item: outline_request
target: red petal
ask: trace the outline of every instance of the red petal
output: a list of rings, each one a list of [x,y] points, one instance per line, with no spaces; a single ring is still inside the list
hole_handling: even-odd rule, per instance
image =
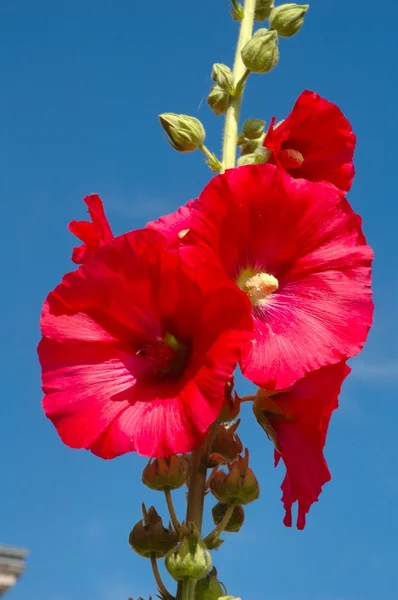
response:
[[[286,475],[282,485],[283,494],[282,499],[286,513],[284,524],[291,527],[291,507],[297,500],[298,506],[297,528],[302,530],[305,525],[305,518],[312,504],[318,500],[324,484],[330,480],[330,474],[323,453],[326,436],[331,414],[338,405],[338,397],[342,384],[351,369],[343,362],[336,365],[325,367],[309,374],[294,385],[291,391],[272,398],[290,419],[288,420],[270,417],[270,421],[277,435],[277,441],[280,452],[275,451],[276,465],[281,457],[286,465]]]

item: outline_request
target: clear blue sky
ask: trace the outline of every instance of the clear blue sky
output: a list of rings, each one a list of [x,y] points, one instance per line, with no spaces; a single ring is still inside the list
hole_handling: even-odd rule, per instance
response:
[[[39,337],[38,318],[44,296],[72,266],[70,259],[73,238],[67,231],[68,221],[86,217],[82,199],[87,193],[98,192],[102,197],[115,232],[136,228],[196,196],[211,176],[199,155],[177,155],[163,139],[156,115],[166,111],[189,113],[202,119],[208,131],[208,145],[218,152],[222,121],[213,117],[205,102],[212,62],[231,62],[237,27],[228,16],[228,0],[176,1],[101,0],[1,0],[0,5],[0,189],[2,226],[1,361],[2,393],[0,423],[1,462],[0,541],[28,547],[31,552],[27,572],[8,597],[12,600],[121,600],[154,592],[148,564],[128,548],[127,537],[143,499],[163,509],[162,499],[140,485],[140,470],[146,461],[132,454],[107,463],[88,453],[65,448],[42,413],[39,369],[35,352]],[[382,9],[370,0],[331,1],[314,0],[301,35],[281,43],[281,65],[268,76],[253,76],[249,82],[243,116],[283,119],[303,88],[313,89],[338,104],[351,120],[358,139],[356,158],[357,176],[350,198],[355,209],[363,215],[365,231],[376,252],[374,283],[376,306],[375,323],[365,351],[352,362],[353,374],[344,386],[340,409],[333,419],[326,451],[333,478],[312,510],[304,533],[284,528],[279,486],[283,477],[283,467],[273,471],[271,446],[245,410],[241,435],[250,447],[262,491],[261,499],[247,509],[247,522],[240,535],[231,535],[216,557],[221,579],[228,583],[230,593],[251,600],[389,600],[398,598],[397,544],[398,530],[398,448],[396,431],[398,419],[398,307],[396,224],[398,213],[396,188],[398,124],[396,119],[397,91],[396,0],[384,0]]]

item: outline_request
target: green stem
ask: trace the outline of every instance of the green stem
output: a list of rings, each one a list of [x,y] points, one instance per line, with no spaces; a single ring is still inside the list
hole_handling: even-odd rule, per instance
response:
[[[182,589],[181,600],[194,600],[196,583],[196,580],[188,579],[187,579],[182,582]]]
[[[166,489],[164,492],[168,509],[173,526],[177,534],[179,534],[180,530],[180,525],[175,511],[171,493],[169,489]]]
[[[226,113],[223,144],[222,162],[225,169],[234,168],[236,161],[237,143],[239,119],[243,93],[243,90],[230,100],[230,105]],[[235,88],[245,74],[247,70],[241,58],[241,51],[244,46],[252,36],[254,21],[254,16],[256,4],[256,0],[245,0],[243,9],[244,11],[244,16],[241,22],[240,31],[236,52],[233,70],[233,79]]]
[[[235,508],[236,504],[231,504],[226,511],[225,514],[220,522],[214,529],[211,533],[208,534],[204,540],[206,544],[212,542],[214,542],[225,529],[229,522],[231,518]]]

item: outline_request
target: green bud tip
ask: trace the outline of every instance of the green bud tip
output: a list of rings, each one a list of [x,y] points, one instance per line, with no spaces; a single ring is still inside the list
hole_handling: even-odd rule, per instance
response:
[[[261,138],[264,132],[265,125],[265,121],[260,119],[256,119],[248,119],[244,122],[242,131],[245,137],[251,140],[255,140]]]
[[[279,59],[278,36],[277,32],[263,28],[258,30],[243,48],[241,54],[243,62],[248,70],[254,73],[266,73],[273,69],[277,64]]]
[[[294,3],[287,4],[284,4],[272,9],[269,19],[270,27],[277,32],[280,37],[290,37],[296,34],[301,28],[304,22],[305,15],[309,8],[309,5],[298,5]]]
[[[205,131],[203,126],[199,120],[190,116],[171,113],[164,113],[158,117],[161,124],[168,136],[170,145],[176,150],[180,152],[191,152],[197,149],[203,144],[205,137]]]

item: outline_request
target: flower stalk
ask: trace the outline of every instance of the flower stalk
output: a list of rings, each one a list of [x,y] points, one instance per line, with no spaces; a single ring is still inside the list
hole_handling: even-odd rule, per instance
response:
[[[233,69],[233,81],[236,91],[235,96],[231,98],[229,107],[226,114],[224,132],[222,156],[223,170],[235,167],[236,163],[237,146],[239,119],[242,101],[243,92],[242,77],[244,82],[247,76],[247,70],[241,58],[241,51],[252,35],[253,29],[256,0],[245,0],[243,8],[244,15],[240,23],[240,31],[236,51]]]
[[[157,563],[157,560],[155,554],[152,554],[150,558],[151,564],[152,569],[155,580],[159,590],[161,593],[164,600],[175,600],[174,596],[169,593],[162,580],[160,574]]]
[[[218,538],[226,528],[232,516],[237,504],[233,503],[228,506],[224,516],[218,525],[206,536],[204,540],[207,545],[212,545]]]
[[[180,526],[175,510],[174,506],[170,489],[166,489],[164,492],[168,510],[169,512],[172,524],[177,534],[179,534],[180,530]]]

